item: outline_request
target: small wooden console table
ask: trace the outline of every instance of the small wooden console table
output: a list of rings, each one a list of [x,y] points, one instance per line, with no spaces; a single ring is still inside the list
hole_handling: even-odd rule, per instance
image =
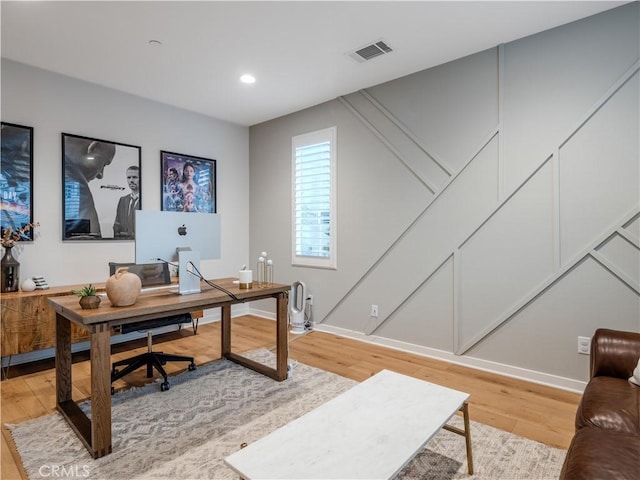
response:
[[[287,302],[287,293],[290,289],[289,285],[276,284],[265,288],[239,289],[233,278],[212,280],[213,282],[234,294],[237,300],[214,288],[203,285],[201,294],[179,295],[168,290],[160,290],[141,294],[133,307],[113,307],[105,296],[98,309],[84,310],[80,308],[77,296],[72,295],[47,298],[56,313],[56,396],[57,408],[95,459],[104,456],[112,452],[111,415],[111,391],[110,338],[112,327],[127,324],[132,324],[176,314],[187,313],[197,310],[221,307],[221,352],[223,357],[277,380],[281,381],[287,378],[288,347]],[[277,303],[276,338],[276,367],[272,368],[231,352],[231,305],[267,298],[275,298]],[[72,383],[71,328],[73,324],[90,333],[91,397],[91,419],[81,410],[72,398]]]

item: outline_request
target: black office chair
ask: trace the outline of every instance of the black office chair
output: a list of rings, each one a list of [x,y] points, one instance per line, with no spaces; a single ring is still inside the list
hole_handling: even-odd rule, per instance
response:
[[[203,312],[196,312],[170,316],[132,324],[125,324],[120,327],[120,333],[124,334],[134,331],[147,331],[147,339],[148,351],[144,353],[128,359],[117,361],[112,364],[111,383],[146,365],[147,369],[147,378],[152,378],[154,368],[161,374],[164,380],[160,385],[161,391],[170,390],[167,373],[163,367],[168,361],[184,361],[189,362],[189,372],[196,369],[193,357],[156,352],[152,350],[152,329],[170,325],[177,325],[181,328],[183,323],[191,323],[195,334],[197,333],[197,325],[199,317]],[[171,284],[170,274],[167,263],[148,264],[142,265],[131,263],[123,263],[109,262],[110,275],[114,274],[119,267],[128,267],[130,272],[138,275],[141,279],[143,287],[159,286]],[[110,393],[116,393],[113,385]],[[116,367],[126,366],[121,371]]]

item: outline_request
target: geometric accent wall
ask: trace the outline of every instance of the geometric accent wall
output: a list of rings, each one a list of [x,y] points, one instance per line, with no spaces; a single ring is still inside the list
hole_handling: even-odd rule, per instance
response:
[[[336,124],[338,133],[338,270],[282,269],[283,279],[303,280],[314,295],[313,317],[318,327],[416,351],[439,351],[463,359],[472,359],[582,382],[588,379],[588,357],[577,353],[577,336],[591,336],[598,326],[640,331],[640,45],[639,4],[633,3],[548,31],[354,93],[251,129],[251,151],[260,152],[261,162],[251,160],[251,178],[268,178],[274,188],[289,169],[287,148],[291,135]],[[271,200],[276,188],[262,190],[252,182],[252,213],[259,217],[289,206]],[[277,231],[289,231],[288,227],[253,230],[252,237],[273,245],[290,243]],[[369,317],[369,306],[379,305],[379,318]]]
[[[471,352],[496,360],[486,349],[474,347],[497,337],[544,295],[550,295],[567,276],[578,276],[585,268],[576,268],[589,257],[589,265],[616,279],[615,287],[630,295],[628,304],[622,310],[626,328],[634,328],[633,318],[639,318],[640,250],[637,237],[623,226],[638,217],[640,166],[638,110],[640,86],[637,61],[597,95],[595,101],[570,119],[571,128],[547,145],[548,156],[530,162],[530,170],[518,185],[505,179],[504,136],[504,117],[500,116],[492,132],[489,119],[479,114],[466,115],[465,137],[489,132],[490,140],[461,161],[458,152],[450,151],[437,140],[441,136],[420,135],[400,120],[417,97],[416,89],[433,94],[419,110],[433,113],[430,103],[436,98],[455,107],[446,111],[448,119],[461,114],[454,105],[466,105],[466,112],[483,111],[482,101],[488,97],[497,104],[505,102],[504,83],[505,53],[503,47],[473,56],[474,69],[481,75],[463,76],[464,61],[425,73],[422,81],[410,78],[393,82],[393,95],[382,86],[347,96],[340,100],[423,185],[432,194],[413,223],[322,321],[369,334],[460,354]],[[522,342],[508,361],[534,369],[539,356],[532,342]],[[384,306],[380,319],[362,318],[362,307],[369,299]],[[476,97],[453,103],[454,92],[469,92],[468,79],[473,77]],[[397,265],[411,265],[391,288],[386,280],[401,272]],[[448,97],[435,87],[445,76],[454,82],[447,82]],[[549,374],[569,374],[559,366],[549,365]],[[435,125],[422,119],[423,130],[428,133]],[[493,78],[489,73],[495,65],[497,73]]]
[[[549,294],[564,277],[583,270],[574,268],[588,258],[596,260],[595,265],[618,278],[617,288],[631,288],[631,302],[626,309],[627,318],[634,318],[640,287],[640,251],[637,236],[623,227],[638,217],[639,168],[638,135],[638,66],[636,62],[576,123],[576,127],[551,150],[553,154],[542,160],[535,170],[502,201],[498,202],[500,130],[457,171],[447,167],[451,163],[434,154],[426,141],[422,141],[370,92],[359,92],[341,100],[376,136],[433,195],[415,221],[323,320],[331,324],[333,318],[340,318],[341,327],[415,344],[462,354],[504,329],[541,296]],[[366,304],[368,298],[373,298],[386,307],[381,318],[361,320],[362,316],[355,313],[357,305]],[[410,265],[401,281],[390,286],[386,280],[396,275],[400,264]],[[527,344],[517,347],[520,358],[526,358]],[[469,192],[473,192],[472,207],[455,208],[469,201]],[[437,227],[447,224],[445,231]]]

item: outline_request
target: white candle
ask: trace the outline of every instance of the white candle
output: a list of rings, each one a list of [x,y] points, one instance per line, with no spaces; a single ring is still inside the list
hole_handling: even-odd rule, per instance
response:
[[[252,288],[252,270],[243,270],[239,271],[239,288],[244,289]]]

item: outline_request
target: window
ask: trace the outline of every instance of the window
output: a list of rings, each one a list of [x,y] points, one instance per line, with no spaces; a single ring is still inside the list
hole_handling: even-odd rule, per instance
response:
[[[336,268],[336,206],[335,202],[336,190],[336,126],[326,129],[296,136],[292,140],[292,223],[293,227],[292,238],[292,262],[294,266],[307,266],[327,268]]]

